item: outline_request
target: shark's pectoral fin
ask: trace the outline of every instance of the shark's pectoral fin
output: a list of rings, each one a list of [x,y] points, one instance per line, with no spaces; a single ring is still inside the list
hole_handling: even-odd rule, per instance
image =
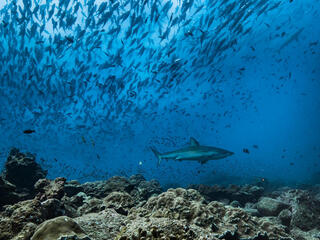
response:
[[[202,164],[204,164],[208,162],[208,160],[199,160],[198,162]]]
[[[190,146],[195,146],[193,147],[197,146],[201,145],[199,143],[195,138],[191,137],[190,138]]]

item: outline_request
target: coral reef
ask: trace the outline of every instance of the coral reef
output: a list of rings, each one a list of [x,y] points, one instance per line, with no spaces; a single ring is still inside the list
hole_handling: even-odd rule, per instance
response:
[[[267,226],[264,221],[250,215],[240,208],[235,208],[216,201],[212,201],[206,205],[204,198],[199,192],[193,189],[187,189],[178,188],[176,189],[171,189],[155,197],[151,197],[142,207],[136,208],[132,208],[129,213],[128,218],[134,221],[141,221],[141,217],[146,223],[154,222],[154,219],[166,219],[165,221],[173,222],[178,221],[183,225],[191,228],[196,227],[193,231],[195,239],[205,238],[210,239],[231,239],[226,235],[229,231],[234,239],[245,238],[251,238],[256,236],[263,232],[268,232],[268,236],[273,239],[289,237],[282,226],[271,223]],[[179,239],[179,231],[175,237]],[[140,226],[144,226],[141,222]],[[200,227],[201,231],[197,231]]]
[[[9,182],[15,185],[19,190],[24,188],[29,190],[33,190],[34,185],[36,181],[42,178],[45,178],[47,174],[47,171],[43,170],[39,164],[35,160],[35,156],[29,153],[20,153],[18,149],[14,148],[10,151],[7,161],[6,160],[5,169],[3,173],[3,178]]]
[[[159,183],[154,180],[148,181],[141,175],[136,175],[126,178],[117,176],[104,181],[91,182],[82,184],[76,181],[68,181],[62,177],[51,180],[43,178],[37,179],[41,174],[24,184],[29,190],[29,194],[20,196],[22,184],[15,185],[21,180],[13,180],[9,181],[6,177],[10,172],[6,168],[4,177],[0,178],[0,188],[2,208],[0,212],[0,240],[36,240],[40,239],[53,240],[103,240],[108,239],[125,240],[162,239],[253,240],[315,240],[320,239],[320,186],[310,189],[297,189],[281,188],[273,192],[265,192],[262,187],[252,185],[223,187],[198,185],[186,189],[182,188],[170,189],[163,192]],[[28,164],[32,158],[16,150],[11,152],[8,161],[13,162],[12,158],[19,159],[23,156]],[[46,173],[36,164],[29,164],[35,168],[27,171]]]
[[[282,192],[278,198],[282,200],[291,206],[291,221],[290,223],[292,227],[297,227],[302,230],[308,231],[320,226],[320,199],[316,196],[320,193],[318,192],[315,193],[310,191],[294,189],[295,190],[289,190]]]
[[[195,189],[199,191],[201,195],[203,195],[207,201],[222,201],[220,200],[237,201],[243,205],[248,202],[257,202],[258,200],[262,195],[264,191],[264,188],[260,186],[254,185],[243,185],[245,186],[230,185],[227,187],[215,185],[213,186],[204,185],[200,184],[201,185],[191,185],[187,188]]]
[[[121,228],[126,226],[126,216],[119,214],[115,210],[111,209],[107,209],[94,213],[88,213],[74,219],[79,225],[88,235],[92,240],[117,239],[115,238],[121,234]]]
[[[65,216],[61,216],[61,217],[54,218],[46,221],[39,225],[31,238],[31,240],[42,240],[47,239],[45,240],[69,239],[67,238],[74,239],[89,240],[89,239],[84,232],[80,227],[74,220],[70,218]]]
[[[266,197],[262,197],[257,204],[257,208],[259,212],[262,216],[278,216],[279,213],[283,210],[287,208],[289,208],[289,204],[287,204],[278,200],[272,198]]]
[[[29,153],[22,153],[17,149],[13,147],[10,152],[6,162],[5,167],[0,177],[0,210],[3,205],[16,203],[16,202],[32,198],[35,193],[34,184],[40,179],[46,177],[47,171],[42,169],[40,165],[35,161],[35,156]]]
[[[102,181],[90,182],[82,184],[83,192],[90,196],[102,199],[112,192],[126,192],[130,194],[136,201],[140,201],[147,200],[150,196],[159,194],[163,191],[159,183],[155,180],[147,181],[145,179],[142,175],[139,174],[132,176],[128,179],[123,177],[117,176],[112,177],[106,181]]]

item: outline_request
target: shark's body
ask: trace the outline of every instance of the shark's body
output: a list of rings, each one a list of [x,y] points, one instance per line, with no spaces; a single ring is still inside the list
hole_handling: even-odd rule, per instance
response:
[[[202,164],[206,163],[209,160],[216,160],[224,158],[233,155],[233,152],[228,151],[223,149],[209,146],[201,146],[195,139],[191,137],[190,140],[190,146],[185,148],[179,149],[175,151],[160,154],[156,149],[152,148],[151,149],[155,155],[158,159],[158,165],[159,165],[162,159],[169,160],[169,159],[173,160],[182,161],[197,161],[201,163]]]

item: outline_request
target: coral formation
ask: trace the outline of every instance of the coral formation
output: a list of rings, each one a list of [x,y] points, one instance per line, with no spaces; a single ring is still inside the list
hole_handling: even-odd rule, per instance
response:
[[[74,220],[70,218],[65,216],[61,216],[61,217],[54,218],[46,221],[39,225],[31,238],[31,240],[42,240],[47,239],[45,240],[69,239],[66,237],[74,237],[71,239],[75,239],[75,237],[80,240],[89,240],[89,239],[85,234],[83,230],[80,227]],[[63,237],[65,238],[60,238]]]
[[[45,178],[47,174],[47,171],[42,169],[40,165],[35,161],[35,156],[29,153],[21,153],[17,148],[12,148],[5,164],[5,167],[0,177],[0,208],[7,204],[13,204],[20,201],[32,198],[35,192],[34,185],[36,181],[42,178]]]
[[[296,189],[294,190],[289,190],[285,191],[280,194],[279,199],[281,199],[291,206],[291,223],[290,223],[292,227],[297,227],[302,230],[307,231],[311,230],[320,226],[320,199],[317,197],[318,191],[312,192],[305,190],[300,190]]]
[[[252,185],[223,187],[215,186],[200,186],[187,189],[182,188],[170,189],[163,192],[159,183],[155,180],[147,181],[140,175],[134,175],[129,178],[119,177],[113,177],[107,180],[82,184],[76,181],[68,181],[61,177],[53,180],[45,179],[32,179],[24,186],[29,186],[33,193],[20,198],[18,188],[5,178],[0,178],[0,192],[4,199],[2,203],[6,203],[0,211],[0,240],[36,240],[40,239],[53,240],[96,240],[115,239],[119,240],[152,239],[205,239],[216,240],[220,239],[229,240],[306,240],[319,239],[320,213],[320,187],[311,190],[285,189],[279,189],[273,192],[265,192],[261,187]],[[26,156],[15,150],[13,156]],[[31,172],[39,171],[39,166],[33,164],[34,168]],[[30,183],[34,183],[34,187],[30,187]]]
[[[262,195],[264,191],[264,188],[260,186],[254,185],[243,185],[245,186],[230,185],[227,187],[216,185],[210,186],[201,184],[199,185],[190,185],[188,188],[196,189],[197,190],[204,196],[207,201],[222,201],[220,200],[237,201],[243,205],[248,202],[257,202],[258,200]]]
[[[289,205],[282,202],[278,200],[272,198],[266,197],[262,197],[257,204],[257,208],[259,212],[262,216],[276,216],[283,210],[290,207],[289,206]]]
[[[23,189],[24,188],[32,191],[35,183],[38,179],[45,178],[47,174],[47,171],[43,170],[39,164],[35,160],[35,156],[29,153],[23,154],[25,153],[20,153],[18,149],[14,148],[10,151],[7,161],[6,160],[5,169],[3,173],[3,177],[8,181],[13,184],[19,189]]]

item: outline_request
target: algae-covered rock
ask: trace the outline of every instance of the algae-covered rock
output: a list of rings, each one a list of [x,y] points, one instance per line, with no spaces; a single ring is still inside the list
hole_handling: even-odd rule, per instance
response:
[[[299,190],[289,190],[282,193],[280,197],[282,200],[290,204],[292,211],[291,221],[290,224],[291,228],[297,227],[304,231],[308,231],[317,228],[319,228],[320,224],[320,200],[316,199],[316,194],[313,194],[305,190]]]
[[[0,208],[5,205],[17,203],[17,202],[33,198],[35,194],[34,187],[35,182],[39,179],[46,177],[47,171],[43,170],[39,164],[35,160],[35,156],[29,153],[21,153],[17,148],[12,148],[5,164],[5,167],[0,177]]]
[[[278,218],[282,224],[286,226],[290,226],[292,215],[291,211],[287,209],[282,210],[279,214],[278,217]]]
[[[147,200],[152,196],[159,195],[162,191],[162,189],[159,182],[155,180],[146,181],[144,177],[142,175],[138,174],[130,177],[129,180],[130,182],[134,187],[130,193],[130,194],[134,199],[137,202],[145,200]]]
[[[103,206],[107,208],[112,208],[116,210],[116,212],[121,213],[119,214],[127,215],[128,211],[134,206],[134,201],[132,197],[127,193],[123,192],[111,192],[107,197],[103,199]]]
[[[149,224],[145,224],[146,228],[144,229],[147,233],[150,232],[151,223],[159,222],[159,219],[166,219],[167,222],[166,231],[162,230],[162,232],[170,232],[171,222],[178,222],[183,225],[202,229],[198,236],[206,236],[202,233],[208,233],[209,239],[213,239],[218,238],[228,231],[232,232],[233,236],[238,236],[245,239],[249,239],[255,237],[261,232],[266,232],[270,239],[279,239],[288,236],[283,226],[270,219],[260,219],[252,216],[242,209],[237,207],[226,206],[219,202],[213,201],[207,204],[197,190],[177,188],[178,189],[168,189],[168,191],[151,198],[141,207],[133,207],[129,212],[128,218],[131,222],[127,224],[129,230],[132,223],[134,226],[138,220],[142,226],[144,222]],[[176,236],[177,239],[184,239]],[[192,239],[200,239],[196,237]],[[224,236],[231,236],[228,234]]]
[[[192,221],[201,216],[205,219],[209,217],[205,211],[203,201],[204,203],[204,198],[197,191],[192,189],[187,190],[180,188],[175,189],[168,189],[168,191],[159,195],[155,197],[151,197],[144,206],[143,208],[138,209],[139,215],[147,215],[153,217],[164,217],[172,219],[182,219],[188,221]],[[131,212],[134,213],[134,211]]]
[[[72,181],[66,182],[64,185],[64,191],[68,197],[71,197],[79,193],[79,192],[83,192],[84,189],[78,181],[74,180]]]
[[[13,205],[9,205],[5,206],[4,211],[0,215],[0,239],[6,239],[4,240],[12,239],[15,237],[18,239],[23,239],[22,235],[23,236],[27,236],[33,233],[35,226],[42,223],[47,219],[52,217],[56,217],[62,214],[63,206],[59,200],[55,199],[51,199],[41,202],[38,200],[34,199],[20,202]],[[11,236],[6,238],[2,236]],[[17,237],[20,236],[20,238]]]
[[[64,197],[65,194],[64,189],[64,185],[66,181],[66,179],[61,177],[57,178],[55,180],[43,179],[38,180],[35,184],[35,190],[38,192],[36,198],[42,201],[53,198],[60,200]]]
[[[83,190],[88,196],[90,196],[98,198],[103,198],[107,196],[110,193],[114,191],[123,192],[130,192],[133,188],[133,186],[128,179],[118,176],[114,176],[107,180],[108,181],[103,181],[89,182],[82,184]]]
[[[285,203],[278,200],[267,197],[262,197],[257,204],[257,208],[261,215],[266,216],[276,216],[284,209],[288,208],[289,206],[289,205]]]
[[[16,236],[11,239],[13,240],[30,240],[30,239],[34,232],[37,226],[36,224],[32,223],[28,223],[24,225],[22,229]]]
[[[15,148],[11,149],[11,150],[7,160],[5,164],[5,169],[3,173],[4,179],[15,185],[18,188],[25,188],[31,191],[33,191],[34,184],[40,179],[46,177],[47,171],[43,170],[39,164],[35,160],[35,156],[29,153],[24,154],[24,153],[19,152],[19,150]]]
[[[85,200],[82,206],[78,208],[78,212],[79,216],[89,213],[95,213],[100,212],[103,208],[102,206],[103,202],[102,200],[94,197],[90,197],[86,199]]]
[[[17,192],[16,190],[16,186],[6,180],[1,176],[0,177],[0,211],[3,205],[13,204],[19,201],[25,200],[29,197],[29,193]]]
[[[0,240],[4,240],[13,239],[18,236],[20,237],[16,239],[24,239],[24,237],[30,237],[34,230],[36,225],[40,223],[44,220],[42,215],[41,202],[34,200],[27,200],[15,204],[6,206],[4,210],[0,216]]]
[[[56,218],[48,220],[39,225],[35,231],[35,232],[31,238],[31,240],[51,240],[64,239],[60,237],[72,236],[76,236],[77,238],[75,239],[84,239],[88,236],[85,233],[77,223],[72,219],[68,217],[64,216],[61,216]]]
[[[199,191],[202,196],[204,196],[207,201],[222,201],[226,199],[228,199],[228,201],[237,201],[241,204],[243,205],[247,202],[256,202],[262,195],[264,191],[264,188],[260,186],[254,185],[248,185],[248,184],[241,186],[234,185],[230,185],[227,187],[216,185],[211,186],[207,185],[200,184],[200,185],[193,184],[188,187],[189,188],[194,189]]]
[[[182,239],[189,240],[218,240],[215,233],[207,231],[200,227],[193,224],[191,225],[185,223],[181,221],[172,219],[164,218],[143,218],[138,217],[138,218],[131,222],[127,223],[125,227],[122,227],[114,239],[117,240],[121,240],[144,239],[148,240],[155,239],[174,239],[178,240]]]
[[[106,209],[97,213],[93,213],[85,214],[81,216],[74,219],[77,223],[86,233],[91,239],[98,240],[115,239],[119,232],[121,227],[125,226],[126,220],[125,216],[117,213],[114,209]]]
[[[83,192],[90,196],[95,197],[101,199],[107,196],[113,192],[125,192],[131,195],[136,203],[140,201],[147,200],[149,197],[160,194],[163,191],[158,181],[155,180],[147,181],[145,179],[142,175],[138,174],[132,176],[128,179],[124,177],[116,176],[112,177],[106,181],[87,182],[81,185]],[[77,189],[80,189],[79,185]]]

